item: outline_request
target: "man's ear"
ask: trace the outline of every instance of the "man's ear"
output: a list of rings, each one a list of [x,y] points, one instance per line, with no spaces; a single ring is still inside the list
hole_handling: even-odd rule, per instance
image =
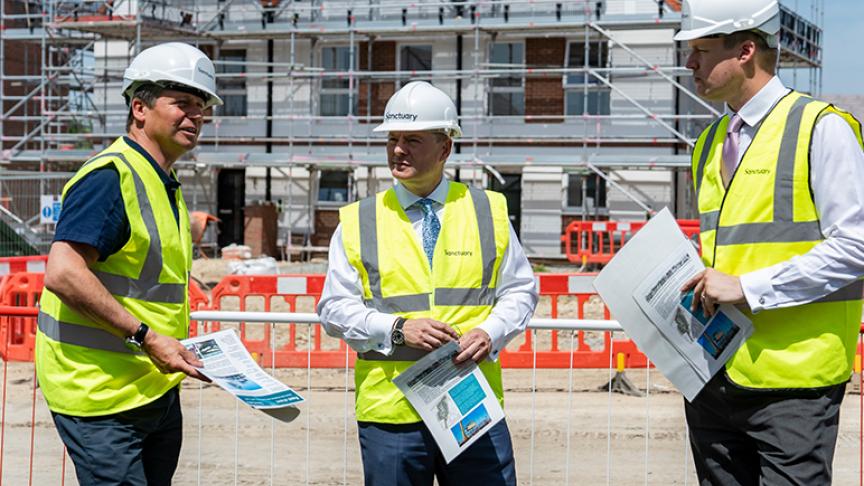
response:
[[[752,40],[749,39],[742,42],[739,47],[738,59],[743,63],[747,63],[751,61],[755,62],[755,58],[757,53],[757,48],[756,43]]]
[[[453,139],[448,137],[442,148],[442,156],[441,160],[446,161],[449,157],[451,153],[453,145]]]
[[[137,98],[133,98],[130,107],[131,113],[135,121],[139,123],[143,123],[144,122],[146,110],[149,109],[145,103],[141,99]]]

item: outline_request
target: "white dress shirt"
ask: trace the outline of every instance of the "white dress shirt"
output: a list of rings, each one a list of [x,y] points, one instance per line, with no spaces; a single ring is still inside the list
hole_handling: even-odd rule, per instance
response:
[[[783,262],[739,276],[747,303],[753,312],[802,304],[816,300],[843,287],[864,275],[864,155],[850,126],[837,114],[828,114],[820,119],[814,128],[810,153],[810,181],[821,230],[825,240],[806,253]],[[790,91],[777,76],[768,83],[737,112],[744,121],[740,134],[738,164],[755,136],[756,127],[767,115],[775,104]]]
[[[353,349],[358,352],[376,351],[389,356],[392,352],[391,331],[397,316],[372,309],[364,304],[362,283],[358,272],[348,261],[343,243],[340,223],[332,237],[329,252],[329,266],[321,298],[317,308],[323,326],[328,335],[341,338]],[[512,338],[524,331],[536,307],[538,296],[532,269],[512,227],[508,224],[510,234],[509,243],[499,267],[497,283],[495,290],[496,300],[490,315],[478,326],[490,336],[492,348],[489,358],[494,360]],[[419,241],[422,246],[422,225],[423,211],[413,204],[421,198],[411,193],[400,184],[394,186],[398,201],[409,219]],[[444,204],[449,188],[449,181],[443,177],[441,182],[427,198],[432,199],[439,221],[443,221]]]

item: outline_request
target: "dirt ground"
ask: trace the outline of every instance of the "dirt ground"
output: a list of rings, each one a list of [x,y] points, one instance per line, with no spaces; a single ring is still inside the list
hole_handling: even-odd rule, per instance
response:
[[[648,394],[642,398],[596,391],[610,380],[610,370],[509,370],[504,370],[505,410],[514,445],[519,483],[523,485],[580,485],[613,484],[696,485],[696,480],[687,444],[682,398],[658,372],[632,368],[625,373],[632,382]],[[217,388],[188,379],[183,385],[184,443],[175,480],[175,485],[362,485],[362,469],[353,412],[353,371],[344,369],[276,370],[275,375],[307,398],[295,422],[281,423],[244,406]],[[33,388],[33,366],[27,363],[9,363],[3,369],[2,431],[0,438],[0,485],[77,485],[71,461],[65,460],[62,447],[41,394]],[[850,387],[842,409],[840,434],[835,461],[835,485],[852,484],[858,480],[859,456],[860,396]],[[227,262],[220,260],[196,260],[192,275],[210,286],[227,274]],[[280,273],[325,273],[325,261],[300,264],[279,264]],[[560,317],[578,317],[578,303],[573,299],[563,299],[557,304]],[[585,318],[602,318],[602,303],[594,300],[583,309]],[[536,317],[550,317],[551,300],[541,298]],[[551,343],[550,331],[540,331],[535,339],[539,350]],[[310,342],[307,331],[297,330],[296,345],[301,350]],[[602,345],[603,333],[585,333],[590,346]],[[247,327],[250,339],[263,335],[264,324]],[[297,312],[313,312],[311,298],[298,302]],[[255,299],[247,302],[247,310],[263,310],[264,302]],[[278,299],[271,303],[272,311],[289,311],[285,303]],[[238,308],[237,299],[221,302],[223,310]],[[338,341],[325,337],[322,347],[335,350]],[[277,344],[284,345],[288,332],[276,333]],[[562,349],[569,349],[569,336],[561,333]],[[573,272],[573,268],[548,268],[550,272]],[[508,347],[513,350],[525,340],[520,336]]]
[[[524,485],[578,485],[615,484],[696,485],[686,441],[682,399],[663,378],[652,372],[649,381],[644,370],[627,370],[628,377],[643,390],[650,386],[650,394],[641,398],[594,391],[609,379],[608,370],[574,370],[572,376],[565,370],[505,370],[505,409],[514,444],[519,482]],[[182,392],[185,426],[184,443],[175,485],[317,485],[362,484],[360,457],[353,417],[353,377],[342,370],[277,370],[276,375],[306,397],[300,416],[292,423],[277,422],[240,404],[217,388],[186,380]],[[33,405],[32,364],[9,363],[3,377],[6,384],[2,456],[2,485],[77,485],[70,461],[64,468],[62,447],[40,393],[36,390],[35,427],[31,427]],[[842,409],[840,434],[835,462],[835,485],[853,484],[858,478],[860,396],[850,387]]]

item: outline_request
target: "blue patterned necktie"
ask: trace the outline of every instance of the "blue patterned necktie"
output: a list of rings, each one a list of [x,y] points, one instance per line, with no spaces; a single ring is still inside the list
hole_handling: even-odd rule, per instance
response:
[[[433,207],[434,201],[427,198],[419,199],[415,204],[423,211],[422,236],[423,248],[427,256],[431,268],[435,246],[441,229],[441,225]]]

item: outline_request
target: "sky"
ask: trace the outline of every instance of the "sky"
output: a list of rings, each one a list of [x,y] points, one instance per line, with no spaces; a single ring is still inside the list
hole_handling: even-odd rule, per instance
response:
[[[823,29],[823,94],[864,95],[864,0],[823,0],[825,11]],[[798,0],[800,13],[808,15],[811,3],[806,0]],[[794,8],[796,0],[785,0],[784,4]]]

